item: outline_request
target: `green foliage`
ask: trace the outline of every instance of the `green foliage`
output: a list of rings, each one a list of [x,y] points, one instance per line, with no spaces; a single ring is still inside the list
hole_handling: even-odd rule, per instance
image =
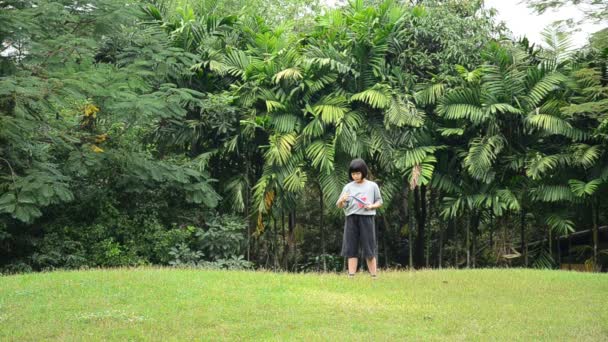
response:
[[[243,221],[235,217],[223,216],[216,216],[207,222],[205,228],[199,228],[192,226],[185,227],[187,231],[192,232],[191,240],[188,242],[183,242],[173,246],[169,252],[172,258],[169,264],[173,266],[182,267],[196,267],[216,269],[244,269],[251,268],[252,264],[244,259],[242,252],[244,247],[243,243],[245,238],[243,231],[245,227]]]
[[[550,229],[560,236],[566,235],[575,231],[574,226],[574,222],[571,220],[557,214],[553,214],[547,217],[546,222]]]
[[[222,216],[224,217],[215,217],[208,221],[204,230],[198,230],[196,235],[203,252],[214,260],[224,259],[228,259],[234,256],[238,258],[239,254],[242,258],[243,244],[245,237],[243,233],[245,226],[241,219],[233,217]]]
[[[196,266],[201,260],[204,256],[203,252],[197,250],[193,251],[186,243],[182,243],[172,248],[169,254],[172,256],[173,260],[169,262],[170,265],[175,266],[190,266],[188,267]]]
[[[48,1],[4,1],[0,7],[0,267],[9,271],[152,264],[214,268],[249,268],[253,265],[294,270],[338,269],[340,212],[334,205],[347,178],[346,168],[353,157],[366,159],[373,180],[379,182],[385,203],[379,213],[388,264],[404,263],[402,252],[407,244],[434,258],[438,236],[445,236],[456,266],[464,264],[457,255],[466,252],[492,264],[495,250],[474,251],[475,243],[518,221],[526,238],[543,239],[542,225],[562,235],[592,223],[586,212],[595,211],[595,225],[605,222],[603,197],[608,179],[607,55],[599,32],[588,48],[571,51],[566,30],[556,27],[543,32],[548,44],[544,49],[500,38],[504,32],[479,1],[418,1],[416,6],[393,1],[352,1],[333,10],[323,10],[316,1],[134,1],[96,0],[86,4]],[[555,265],[549,252],[538,249],[531,252],[532,262],[543,268]],[[416,226],[406,238],[402,235],[403,220]],[[509,227],[500,238],[505,246],[515,232]],[[458,226],[445,235],[444,226]]]

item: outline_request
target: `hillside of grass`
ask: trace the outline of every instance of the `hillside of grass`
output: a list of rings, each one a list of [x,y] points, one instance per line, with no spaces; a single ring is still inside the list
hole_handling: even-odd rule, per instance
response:
[[[0,277],[0,341],[47,340],[202,340],[244,339],[271,340],[571,340],[595,341],[608,340],[608,275],[570,272],[510,269],[466,270],[436,270],[409,272],[385,272],[375,281],[363,273],[352,279],[334,274],[287,274],[264,272],[214,271],[186,269],[141,268],[126,269],[53,272]]]

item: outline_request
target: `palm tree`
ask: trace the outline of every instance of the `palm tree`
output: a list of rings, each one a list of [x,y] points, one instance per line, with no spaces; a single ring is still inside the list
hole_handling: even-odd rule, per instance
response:
[[[573,127],[564,119],[556,105],[561,85],[565,83],[566,77],[554,68],[552,62],[543,62],[538,64],[516,45],[494,43],[490,45],[484,53],[487,63],[471,72],[462,67],[458,68],[463,80],[463,85],[447,92],[441,99],[438,108],[439,115],[447,120],[456,123],[443,132],[468,137],[468,149],[460,152],[463,170],[475,181],[480,183],[479,188],[500,189],[507,207],[518,212],[526,189],[517,196],[507,190],[505,181],[522,174],[539,175],[560,163],[564,156],[556,155],[548,157],[533,151],[539,147],[538,141],[549,135],[560,135],[573,139],[580,139],[584,137],[583,132]],[[482,196],[479,200],[486,201]],[[458,201],[454,200],[453,207]],[[495,198],[494,194],[488,198]],[[525,219],[525,210],[522,214]]]
[[[569,166],[576,169],[568,183],[574,196],[583,200],[584,205],[591,208],[592,233],[593,245],[593,261],[596,266],[598,262],[598,229],[602,204],[600,200],[607,190],[608,180],[608,156],[606,152],[608,148],[608,137],[606,133],[608,122],[605,114],[608,109],[608,82],[606,78],[606,67],[608,59],[608,48],[602,53],[596,54],[592,50],[589,57],[593,56],[590,63],[583,64],[573,70],[572,76],[574,81],[573,85],[572,104],[561,108],[562,113],[572,119],[573,126],[585,132],[590,132],[584,142],[572,143],[570,147]]]

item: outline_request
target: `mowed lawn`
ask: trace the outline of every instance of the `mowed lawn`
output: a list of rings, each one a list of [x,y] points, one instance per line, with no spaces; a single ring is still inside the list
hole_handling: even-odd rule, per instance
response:
[[[510,269],[405,271],[380,273],[379,279],[373,280],[362,272],[352,279],[336,274],[300,274],[156,268],[124,269],[56,272],[0,277],[0,341],[52,340],[154,340],[158,341],[179,340],[420,340],[485,340],[608,341],[608,275],[570,272]]]

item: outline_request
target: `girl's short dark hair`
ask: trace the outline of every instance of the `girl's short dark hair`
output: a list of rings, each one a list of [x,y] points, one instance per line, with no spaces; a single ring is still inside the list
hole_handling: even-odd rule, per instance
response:
[[[362,176],[362,178],[366,178],[368,175],[368,168],[364,160],[362,159],[355,159],[351,161],[349,168],[349,172],[348,174],[349,180],[353,181],[352,174],[352,173],[357,172],[361,172]]]

